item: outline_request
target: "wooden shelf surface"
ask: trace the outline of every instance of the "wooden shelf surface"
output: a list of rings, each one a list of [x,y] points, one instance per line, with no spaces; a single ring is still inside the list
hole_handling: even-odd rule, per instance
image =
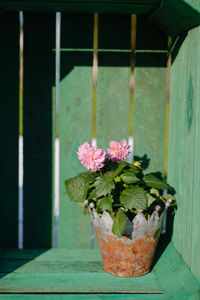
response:
[[[2,252],[0,258],[0,299],[42,299],[44,300],[51,299],[123,299],[124,296],[127,299],[169,299],[178,299],[179,295],[183,299],[189,299],[187,297],[199,292],[200,288],[196,280],[181,258],[176,251],[172,244],[169,244],[165,250],[154,264],[152,270],[149,274],[139,277],[125,278],[114,276],[104,271],[100,255],[99,250],[69,250],[63,249],[37,250],[7,250]],[[175,294],[177,298],[173,298]]]

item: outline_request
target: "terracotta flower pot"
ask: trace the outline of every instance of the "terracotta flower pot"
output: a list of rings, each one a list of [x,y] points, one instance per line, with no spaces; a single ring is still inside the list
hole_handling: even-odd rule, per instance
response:
[[[127,217],[127,223],[122,237],[120,238],[113,234],[112,231],[113,220],[108,212],[104,211],[100,219],[95,209],[92,210],[92,217],[103,262],[105,271],[118,276],[130,277],[143,275],[149,272],[158,241],[161,232],[163,220],[170,202],[166,203],[165,209],[159,218],[158,212],[161,207],[156,207],[149,220],[146,220],[144,215],[141,210],[130,223]]]

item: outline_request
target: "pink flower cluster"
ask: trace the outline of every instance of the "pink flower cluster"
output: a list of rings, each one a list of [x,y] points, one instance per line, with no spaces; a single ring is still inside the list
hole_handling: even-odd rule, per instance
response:
[[[102,168],[106,159],[106,152],[101,149],[100,149],[95,146],[89,146],[91,145],[87,142],[83,143],[78,149],[78,157],[81,162],[87,169],[92,171],[96,171]]]
[[[129,156],[130,152],[130,150],[129,150],[131,146],[127,145],[126,140],[124,139],[122,139],[120,143],[119,143],[115,141],[110,141],[110,148],[107,149],[107,157],[111,159],[112,162],[120,161],[125,159]]]
[[[106,153],[104,150],[100,149],[95,146],[91,146],[87,141],[78,148],[78,157],[81,162],[88,170],[92,171],[96,171],[104,167],[106,159]],[[130,147],[132,146],[127,145],[126,140],[124,139],[119,143],[115,141],[110,141],[110,148],[107,149],[107,157],[111,159],[112,162],[120,161],[126,159],[130,153]]]

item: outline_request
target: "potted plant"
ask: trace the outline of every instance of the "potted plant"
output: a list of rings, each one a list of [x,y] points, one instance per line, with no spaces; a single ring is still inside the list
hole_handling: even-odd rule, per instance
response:
[[[165,181],[159,179],[153,174],[148,174],[144,175],[141,165],[141,161],[133,161],[129,163],[124,160],[130,155],[130,147],[124,139],[120,142],[111,141],[107,153],[103,150],[91,145],[87,142],[81,145],[78,150],[78,157],[81,163],[89,170],[65,181],[66,190],[68,195],[71,200],[79,203],[83,208],[85,214],[90,213],[92,217],[93,222],[104,265],[106,271],[119,276],[137,276],[145,274],[149,271],[161,230],[164,217],[168,206],[174,201],[174,197],[170,194],[163,194],[163,190],[170,189]]]

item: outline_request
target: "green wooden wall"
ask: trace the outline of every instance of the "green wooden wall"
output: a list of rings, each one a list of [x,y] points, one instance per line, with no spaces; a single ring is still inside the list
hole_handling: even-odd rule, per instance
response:
[[[200,174],[199,170],[200,166],[199,160],[200,154],[200,124],[199,120],[200,112],[200,26],[189,32],[185,38],[179,52],[176,46],[172,54],[173,61],[171,74],[170,117],[169,140],[168,180],[171,185],[175,188],[178,205],[178,209],[175,216],[173,235],[173,242],[179,252],[198,280],[200,280],[200,226],[199,219],[200,203],[199,199],[200,187]]]
[[[159,31],[144,18],[137,18],[137,28],[131,25],[131,15],[99,15],[94,25],[94,15],[76,15],[62,14],[61,29],[61,75],[59,109],[60,166],[60,205],[59,228],[59,247],[75,248],[90,248],[91,222],[89,217],[82,214],[82,208],[71,202],[65,193],[64,180],[85,170],[78,160],[77,155],[78,146],[86,140],[90,142],[95,137],[97,141],[97,146],[107,149],[111,139],[119,141],[123,138],[128,139],[130,133],[134,135],[135,147],[135,155],[140,157],[146,154],[150,160],[149,170],[156,172],[163,172],[164,160],[165,117],[166,111],[167,55],[162,51],[167,49],[167,36]],[[134,96],[131,92],[130,86],[131,66],[133,57],[131,53],[131,34],[133,30],[136,37],[136,48],[134,64],[133,72],[135,77]],[[96,82],[94,84],[93,71],[93,43],[98,41],[98,73]],[[130,102],[134,102],[134,111],[131,107]],[[95,31],[97,36],[92,37]],[[130,117],[130,108],[132,113]]]
[[[146,154],[150,160],[149,170],[163,172],[164,160],[164,149],[167,71],[166,62],[167,36],[150,24],[145,17],[138,17],[135,25],[135,18],[130,15],[96,15],[94,23],[94,14],[62,14],[61,29],[61,49],[60,92],[58,122],[58,134],[60,141],[60,205],[59,228],[59,247],[76,248],[91,248],[91,217],[82,215],[82,208],[70,201],[65,193],[64,180],[84,170],[77,158],[77,147],[87,139],[90,143],[96,137],[98,147],[108,148],[110,139],[119,140],[134,135],[135,155],[140,157]],[[24,228],[24,248],[49,248],[53,246],[54,233],[53,208],[55,116],[55,13],[32,13],[24,12],[24,62],[23,103],[24,169]],[[0,18],[2,31],[0,31],[3,48],[0,63],[0,73],[2,85],[2,116],[0,121],[3,129],[3,142],[4,146],[1,150],[1,157],[5,157],[1,179],[3,183],[3,195],[1,199],[1,227],[7,229],[0,232],[0,244],[17,248],[18,234],[18,165],[19,105],[19,13],[5,13]],[[98,73],[95,80],[93,69],[93,48],[98,49],[97,62]],[[133,87],[129,82],[135,77]]]

